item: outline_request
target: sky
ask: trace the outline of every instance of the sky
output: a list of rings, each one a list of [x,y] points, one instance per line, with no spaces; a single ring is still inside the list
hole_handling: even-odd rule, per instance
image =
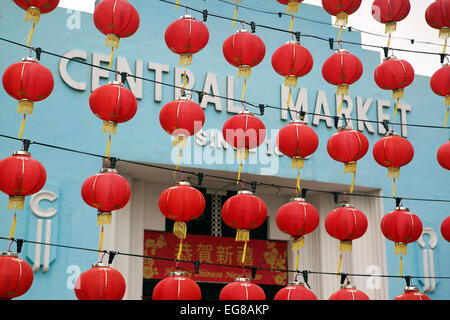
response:
[[[398,23],[397,27],[397,31],[393,33],[390,47],[402,49],[432,52],[440,53],[443,49],[443,40],[438,38],[438,30],[431,28],[425,21],[425,13],[426,9],[434,0],[410,0],[411,4],[411,10],[407,18]],[[356,13],[349,16],[348,26],[380,35],[384,35],[384,25],[378,22],[372,17],[371,12],[372,0],[363,0],[361,6]],[[431,55],[394,51],[395,56],[400,59],[405,59],[413,65],[416,74],[430,76],[441,67],[440,58],[438,55]],[[84,11],[92,13],[94,9],[95,0],[61,0],[59,6],[70,9]],[[362,43],[383,46],[387,46],[387,38],[362,33]],[[304,0],[304,3],[320,6],[322,5],[322,0]],[[409,40],[399,39],[397,38],[415,39],[414,45]],[[418,43],[418,41],[434,43],[435,44],[426,44]],[[382,50],[365,47],[366,49],[380,51]],[[330,15],[330,23],[335,21]],[[380,63],[383,56],[380,52]]]

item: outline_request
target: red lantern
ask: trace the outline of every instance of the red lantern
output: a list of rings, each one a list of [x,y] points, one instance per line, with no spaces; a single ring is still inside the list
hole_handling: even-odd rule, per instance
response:
[[[275,71],[282,76],[285,77],[284,85],[288,87],[297,87],[297,78],[307,75],[311,70],[313,66],[313,58],[310,52],[304,47],[300,45],[300,42],[292,40],[278,48],[274,53],[272,57],[272,65]]]
[[[448,142],[442,145],[439,149],[437,153],[437,159],[440,165],[445,169],[450,170],[450,141],[448,141]]]
[[[122,300],[126,290],[126,283],[124,278],[120,272],[102,263],[97,263],[92,266],[92,268],[82,273],[77,279],[75,285],[75,293],[79,301],[80,300]]]
[[[185,96],[183,96],[174,101],[167,103],[161,110],[159,116],[160,123],[162,127],[166,132],[175,137],[174,143],[175,145],[181,143],[182,146],[185,146],[187,141],[187,137],[194,135],[202,129],[205,121],[205,114],[202,108],[196,103]]]
[[[404,289],[404,293],[394,298],[393,300],[431,300],[428,296],[421,292],[420,292],[418,287],[414,286],[409,286],[411,287],[407,287]]]
[[[209,33],[208,29],[204,23],[196,20],[193,16],[187,15],[183,15],[182,17],[169,25],[165,32],[165,41],[169,49],[180,56],[178,65],[183,66],[187,66],[191,65],[193,55],[203,49],[207,44],[209,40]]]
[[[285,287],[279,290],[276,294],[274,298],[274,300],[317,300],[317,298],[314,293],[306,288],[305,288],[304,284],[300,282],[295,281],[290,283]]]
[[[400,255],[407,255],[407,244],[418,240],[422,234],[423,228],[421,221],[418,216],[413,213],[409,212],[409,209],[404,207],[397,207],[395,211],[389,213],[383,216],[381,223],[381,230],[384,236],[391,241],[395,242],[395,254]]]
[[[335,25],[340,26],[346,26],[348,22],[348,16],[356,12],[359,8],[361,4],[362,0],[322,0],[322,5],[325,10],[331,15],[336,16],[336,20]]]
[[[276,0],[280,3],[284,5],[287,5],[286,11],[287,13],[294,14],[298,12],[298,8],[300,3],[304,1],[302,0]]]
[[[222,289],[219,296],[219,300],[266,300],[265,294],[262,288],[256,284],[252,283],[250,279],[246,278],[235,278],[234,282],[230,283],[223,288]]]
[[[395,197],[395,181],[399,178],[400,168],[410,163],[414,156],[414,149],[411,143],[406,139],[401,137],[396,133],[392,131],[388,131],[385,135],[385,137],[381,139],[374,145],[373,152],[373,156],[377,163],[382,166],[388,168],[388,178],[393,177],[393,197]]]
[[[356,289],[356,286],[352,285],[344,285],[346,286],[341,286],[341,289],[335,293],[330,296],[329,300],[370,300],[368,296],[363,292],[360,290]]]
[[[33,282],[33,271],[30,265],[25,261],[19,258],[17,254],[12,252],[2,252],[0,255],[0,300],[10,300],[23,295],[29,290]]]
[[[425,19],[429,26],[435,29],[439,29],[439,38],[446,39],[450,37],[450,23],[449,19],[450,5],[450,0],[437,0],[429,5],[425,13]]]
[[[14,209],[23,210],[24,208],[25,197],[36,193],[42,189],[46,181],[46,173],[45,169],[40,162],[32,158],[30,153],[27,151],[15,151],[11,157],[8,157],[0,161],[0,190],[10,196],[9,199],[8,209]]]
[[[29,57],[24,57],[22,61],[11,65],[5,70],[2,80],[5,91],[13,98],[19,101],[18,108],[18,113],[22,113],[32,115],[34,102],[45,100],[52,92],[54,87],[54,80],[52,74],[49,69],[39,63],[37,59]]]
[[[447,64],[443,64],[442,68],[436,71],[431,78],[430,83],[431,88],[434,93],[440,96],[445,97],[445,105],[447,108],[447,113],[445,118],[445,122],[444,126],[447,126],[447,122],[449,113],[450,101],[450,66]]]
[[[137,111],[137,102],[134,94],[119,81],[111,81],[110,83],[99,87],[91,93],[89,100],[89,104],[92,111],[95,115],[103,121],[103,127],[102,131],[112,134],[116,134],[117,130],[117,124],[128,121],[133,118]]]
[[[363,66],[359,58],[344,49],[339,49],[338,51],[327,59],[323,65],[322,70],[322,75],[327,82],[333,85],[337,86],[337,95],[342,97],[349,94],[349,86],[359,80],[363,72]]]
[[[112,215],[111,212],[123,208],[128,202],[130,198],[130,186],[125,178],[118,174],[116,169],[110,168],[103,168],[100,173],[92,176],[86,179],[82,186],[81,193],[83,200],[90,206],[98,209],[97,220],[97,225],[111,224]]]
[[[197,283],[191,279],[187,277],[185,272],[180,272],[178,271],[169,273],[169,277],[166,278],[157,283],[157,284],[154,288],[152,298],[154,300],[201,300],[201,290]]]
[[[385,25],[385,33],[391,33],[396,31],[396,26],[398,22],[406,18],[410,11],[411,6],[409,0],[374,0],[372,7],[372,15],[375,20]]]
[[[159,199],[159,208],[163,215],[169,219],[176,221],[174,225],[173,232],[179,239],[185,239],[187,228],[186,222],[197,218],[202,215],[205,208],[205,200],[202,193],[196,189],[190,186],[190,182],[182,181],[176,185],[163,191]]]
[[[251,69],[259,64],[264,58],[266,51],[264,42],[256,35],[245,29],[241,29],[231,36],[226,39],[223,44],[223,54],[228,63],[238,68],[238,77],[246,79],[251,76]]]
[[[450,216],[449,216],[442,222],[440,230],[443,237],[446,241],[450,242]]]
[[[363,133],[347,127],[342,127],[333,135],[329,138],[327,145],[327,150],[330,157],[336,161],[341,162],[345,164],[344,173],[353,173],[353,180],[350,189],[350,193],[352,193],[355,180],[357,165],[357,161],[364,157],[368,150],[369,146],[368,140]]]

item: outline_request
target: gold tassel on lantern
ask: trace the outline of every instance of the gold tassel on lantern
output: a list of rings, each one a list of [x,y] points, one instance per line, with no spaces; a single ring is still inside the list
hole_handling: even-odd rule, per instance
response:
[[[21,139],[22,137],[25,126],[26,120],[26,114],[24,114],[23,117],[19,131],[19,133],[18,138]]]
[[[337,95],[340,96],[344,96],[348,95],[349,91],[349,85],[345,84],[342,84],[337,86]]]
[[[294,157],[293,159],[292,157],[291,167],[299,170],[303,169],[304,165],[304,158],[300,157]]]
[[[117,132],[117,123],[116,123],[112,121],[103,121],[103,125],[102,130],[103,133],[116,134]]]
[[[449,27],[445,27],[439,30],[439,38],[444,39],[448,39],[450,36],[450,29]]]
[[[176,135],[175,137],[174,135],[173,146],[179,146],[183,148],[186,147],[187,143],[187,137],[183,135]]]
[[[31,6],[27,9],[25,17],[25,21],[30,23],[37,24],[39,23],[40,19],[41,12],[40,9],[32,6]]]
[[[395,243],[394,250],[395,254],[398,255],[406,255],[407,253],[407,244],[403,243]]]
[[[238,229],[236,233],[235,241],[249,241],[250,231],[247,229]]]
[[[192,62],[193,56],[191,53],[183,53],[179,55],[179,60],[178,65],[181,66],[190,66]]]
[[[284,85],[287,87],[292,88],[297,86],[298,78],[295,76],[286,76],[285,79]]]
[[[19,101],[18,106],[17,113],[22,114],[20,113],[24,113],[28,115],[31,115],[33,111],[33,108],[34,102],[30,100],[24,99]]]
[[[393,179],[393,188],[392,197],[395,198],[395,191],[396,179],[398,179],[399,178],[400,168],[394,167],[390,167],[392,168],[388,168],[388,178],[392,177]]]
[[[97,226],[103,226],[101,225],[111,224],[112,220],[112,216],[111,212],[99,212],[97,215]]]
[[[298,12],[298,9],[299,5],[298,0],[289,0],[287,6],[286,12],[290,14],[294,14]]]
[[[25,197],[21,196],[11,196],[9,197],[8,208],[10,210],[14,209],[18,210],[22,210],[24,209]]]
[[[242,65],[238,67],[238,78],[241,78],[246,79],[250,78],[251,74],[251,67],[247,65]]]
[[[342,27],[347,25],[348,21],[348,14],[344,12],[341,12],[337,14],[336,17],[335,25],[338,26],[342,26]]]
[[[350,163],[345,163],[344,174],[353,173],[353,177],[349,192],[352,193],[354,189],[354,185],[356,176],[357,164],[356,162],[348,162]]]
[[[304,245],[305,242],[304,237],[299,237],[301,238],[294,239],[292,245],[292,251],[296,251],[301,249]]]
[[[398,89],[393,90],[393,99],[396,100],[400,99],[404,97],[404,89],[402,88]]]
[[[17,215],[18,214],[14,213],[13,220],[10,230],[9,239],[15,238],[14,237],[15,233],[16,221]]]
[[[120,37],[114,34],[107,34],[106,37],[105,46],[112,49],[119,49]]]
[[[173,233],[176,237],[180,239],[184,239],[186,238],[187,230],[187,225],[185,222],[181,221],[176,221],[174,224],[173,229]]]
[[[396,31],[397,22],[389,22],[385,24],[385,34],[391,33]]]
[[[249,154],[249,150],[246,148],[237,148],[235,156],[237,160],[246,160],[248,158]]]
[[[340,251],[351,252],[352,250],[352,241],[340,241],[340,245],[339,249]]]

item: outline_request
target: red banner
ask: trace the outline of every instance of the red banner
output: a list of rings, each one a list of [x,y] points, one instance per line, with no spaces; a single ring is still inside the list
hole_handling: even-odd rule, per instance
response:
[[[181,271],[190,271],[189,275],[194,281],[211,282],[231,282],[238,277],[250,277],[250,269],[203,264],[208,263],[241,266],[243,247],[244,242],[236,242],[234,238],[197,235],[188,234],[183,243],[181,260],[200,262],[199,272],[194,275],[194,264],[185,262],[177,264]],[[173,261],[148,258],[144,259],[144,279],[162,279],[168,276],[169,272],[175,271],[175,260],[179,247],[179,239],[171,233],[152,231],[144,231],[144,255],[172,259]],[[283,241],[274,241],[250,239],[247,245],[244,266],[253,266],[263,268],[287,270],[287,243]],[[287,284],[287,276],[286,272],[258,270],[253,282],[258,284],[279,285],[283,286]]]

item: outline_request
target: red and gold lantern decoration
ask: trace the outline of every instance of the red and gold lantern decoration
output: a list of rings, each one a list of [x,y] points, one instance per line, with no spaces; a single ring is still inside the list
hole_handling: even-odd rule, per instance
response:
[[[124,278],[118,270],[112,268],[105,264],[97,263],[92,266],[92,268],[84,272],[77,278],[74,290],[78,300],[122,300],[126,290],[126,283]]]
[[[385,135],[385,137],[381,139],[374,145],[373,152],[373,156],[377,163],[382,166],[388,168],[387,178],[393,177],[393,198],[395,198],[395,185],[400,173],[400,168],[411,162],[414,156],[414,149],[411,143],[405,138],[401,137],[396,133],[392,131],[388,131]]]
[[[330,296],[329,300],[370,300],[370,298],[362,291],[357,289],[355,285],[343,285],[340,290],[336,292]]]
[[[437,159],[439,164],[445,169],[450,170],[450,141],[448,141],[439,148],[437,154]]]
[[[169,277],[167,277],[156,284],[153,291],[152,298],[154,300],[169,300],[173,301],[178,300],[201,300],[201,290],[197,283],[188,277],[187,278],[186,272],[177,271],[169,273]]]
[[[450,216],[446,218],[445,218],[441,224],[440,230],[441,232],[441,234],[446,241],[450,242]]]
[[[387,214],[381,219],[381,230],[384,236],[389,240],[395,242],[395,254],[401,256],[400,261],[400,276],[402,273],[402,269],[403,255],[407,255],[407,244],[415,241],[419,239],[423,231],[423,227],[420,218],[409,210],[408,208],[399,206],[394,211]]]
[[[44,100],[52,93],[54,86],[54,80],[51,71],[40,63],[37,59],[30,57],[26,57],[21,60],[23,61],[10,65],[5,71],[2,80],[5,91],[12,97],[18,101],[18,107],[17,112],[24,115],[19,135],[21,139],[25,123],[26,115],[32,115],[34,103]]]
[[[256,284],[252,283],[250,279],[246,278],[236,278],[233,282],[228,284],[224,287],[222,289],[219,296],[219,300],[266,300],[265,294],[262,288]]]
[[[314,231],[319,224],[319,214],[316,208],[312,205],[308,203],[302,198],[294,198],[289,202],[278,209],[276,216],[276,222],[278,229],[284,233],[289,234],[293,239],[292,250],[297,252],[296,270],[298,270],[298,265],[299,251],[304,245],[304,236]]]
[[[383,63],[376,68],[374,74],[374,78],[376,83],[381,89],[386,90],[393,90],[393,99],[397,100],[394,115],[395,119],[400,99],[404,97],[404,89],[410,85],[414,81],[415,75],[414,69],[410,63],[405,60],[398,59],[394,56],[392,56],[384,59]]]
[[[336,17],[335,25],[343,27],[347,25],[348,21],[348,16],[356,12],[359,8],[361,4],[362,0],[322,0],[322,5],[325,11],[331,15]]]
[[[23,295],[29,290],[33,282],[34,277],[32,268],[27,262],[19,258],[17,254],[9,251],[0,253],[0,300],[10,300]]]
[[[361,237],[365,234],[368,226],[368,222],[366,216],[361,210],[355,209],[353,205],[349,203],[342,203],[339,208],[335,209],[328,214],[325,220],[325,229],[330,236],[341,241],[339,247],[340,255],[338,269],[337,273],[339,273],[342,261],[342,251],[351,252],[352,250],[352,241]]]
[[[131,189],[129,184],[125,178],[118,174],[116,169],[112,168],[103,168],[99,173],[86,179],[82,186],[81,193],[83,200],[91,207],[98,209],[97,218],[97,225],[101,225],[110,224],[112,220],[112,211],[118,210],[124,207],[129,201],[131,193]]]
[[[183,15],[182,17],[169,25],[165,32],[165,40],[166,44],[171,51],[179,55],[180,59],[178,65],[181,66],[187,66],[191,65],[193,54],[194,54],[202,50],[207,44],[209,40],[209,33],[208,29],[204,23],[195,19],[193,16],[187,15]]]
[[[343,127],[330,137],[327,144],[327,150],[330,157],[336,161],[341,162],[345,164],[344,173],[353,173],[353,180],[350,189],[351,194],[353,191],[357,167],[357,161],[363,158],[367,153],[369,146],[368,140],[363,133],[347,127]]]
[[[419,291],[419,288],[416,286],[409,286],[404,289],[404,293],[399,295],[392,300],[431,300],[427,295]]]
[[[251,191],[245,190],[241,190],[234,196],[226,200],[221,211],[222,218],[226,225],[237,230],[235,241],[244,241],[244,248],[242,256],[242,263],[244,263],[247,243],[250,239],[250,230],[257,228],[263,224],[267,217],[267,209],[263,200],[256,196]]]
[[[311,70],[313,66],[313,58],[310,52],[297,41],[291,40],[277,49],[272,56],[272,65],[274,70],[279,74],[285,78],[284,85],[288,87],[296,87],[297,85],[298,78],[307,75]]]
[[[276,0],[280,3],[284,5],[287,5],[286,12],[290,14],[294,14],[298,12],[299,4],[304,1],[302,0]]]
[[[39,23],[41,14],[45,14],[55,10],[59,3],[59,0],[14,0],[15,3],[21,8],[26,11],[25,20],[27,22],[33,24],[32,28],[28,36],[27,43],[28,46],[31,45],[31,40],[35,30],[35,26]]]
[[[434,93],[440,96],[445,97],[445,103],[444,103],[447,108],[444,125],[446,128],[449,114],[450,102],[450,64],[443,64],[442,68],[441,68],[434,73],[431,78],[430,83],[431,88]]]
[[[317,300],[316,296],[313,292],[306,288],[302,282],[294,281],[292,282],[291,282],[285,287],[279,290],[276,294],[274,298],[274,300]]]
[[[409,0],[375,0],[372,5],[371,11],[373,16],[375,20],[385,25],[385,33],[390,34],[396,30],[397,23],[401,21],[407,17],[410,11],[411,7]]]
[[[180,259],[182,247],[182,241],[186,238],[187,228],[186,222],[197,218],[202,215],[205,208],[205,200],[203,194],[195,188],[191,187],[189,182],[181,181],[174,186],[167,189],[160,195],[159,202],[159,208],[163,215],[167,218],[175,221],[173,229],[173,232],[176,237],[180,239],[180,245],[178,255],[178,259]]]
[[[94,23],[97,29],[106,36],[106,40],[105,45],[111,49],[111,54],[109,68],[111,67],[114,49],[118,49],[120,40],[122,38],[126,38],[132,36],[138,30],[140,22],[140,18],[136,9],[127,0],[103,0],[95,8],[93,16]]]
[[[338,87],[336,95],[341,96],[341,102],[338,108],[338,113],[340,113],[344,97],[349,94],[349,86],[359,80],[363,72],[363,66],[358,57],[350,53],[345,49],[339,49],[324,62],[322,69],[322,75],[327,82]]]
[[[436,0],[429,5],[425,13],[425,17],[426,21],[430,27],[434,28],[439,30],[439,38],[445,39],[447,40],[450,36],[450,21],[449,17],[450,7],[450,0]]]

